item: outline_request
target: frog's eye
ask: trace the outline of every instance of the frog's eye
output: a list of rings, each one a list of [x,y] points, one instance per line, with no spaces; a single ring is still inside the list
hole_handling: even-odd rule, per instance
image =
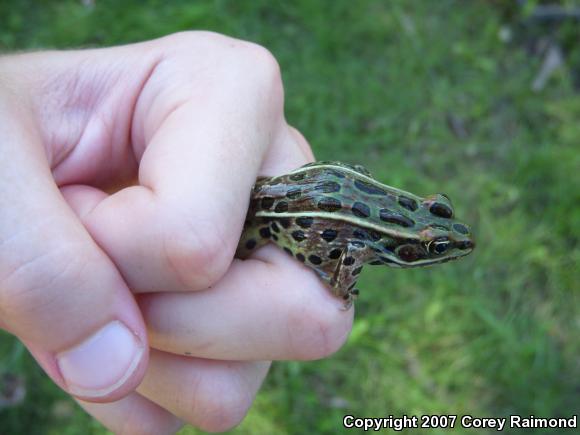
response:
[[[433,241],[427,245],[428,251],[433,254],[440,255],[444,253],[448,248],[450,243],[448,239],[446,238],[440,238]]]

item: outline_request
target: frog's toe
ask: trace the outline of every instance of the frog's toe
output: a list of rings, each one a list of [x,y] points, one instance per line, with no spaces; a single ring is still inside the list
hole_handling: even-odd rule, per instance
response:
[[[353,288],[348,293],[343,296],[344,301],[345,301],[344,305],[342,309],[345,311],[349,310],[352,306],[356,298],[358,297],[359,293],[359,289]]]
[[[341,310],[346,311],[347,311],[351,308],[353,304],[353,300],[351,299],[347,299],[349,300],[346,300]]]

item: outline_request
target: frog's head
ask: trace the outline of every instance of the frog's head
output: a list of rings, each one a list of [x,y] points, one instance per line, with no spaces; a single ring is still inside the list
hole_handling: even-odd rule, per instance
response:
[[[398,234],[393,234],[381,241],[379,249],[374,249],[378,256],[372,264],[384,264],[397,267],[415,267],[446,262],[469,254],[474,249],[475,245],[470,228],[465,224],[455,219],[452,205],[448,197],[443,194],[436,194],[423,199],[414,215],[416,224],[412,231]]]

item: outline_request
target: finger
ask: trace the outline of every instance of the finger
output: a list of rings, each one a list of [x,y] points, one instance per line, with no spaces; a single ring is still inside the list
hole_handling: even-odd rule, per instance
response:
[[[301,132],[292,126],[288,126],[288,127],[293,138],[293,142],[297,143],[304,155],[307,162],[314,161],[314,155],[312,149],[310,145]]]
[[[215,359],[257,360],[312,359],[322,358],[336,351],[346,340],[352,325],[354,310],[342,310],[344,302],[333,296],[314,273],[274,246],[267,246],[253,254],[255,259],[235,260],[227,274],[209,290],[195,293],[163,293],[138,295],[138,301],[147,324],[151,346],[172,353]]]
[[[112,403],[94,403],[77,400],[78,404],[111,431],[118,434],[138,434],[142,435],[149,434],[153,435],[174,434],[182,427],[183,423],[176,417],[169,412],[139,394],[134,392],[122,399]]]
[[[109,196],[101,190],[90,186],[82,185],[68,185],[60,188],[61,194],[71,209],[81,221],[101,202]]]
[[[207,287],[223,275],[233,257],[248,205],[250,189],[255,180],[266,149],[284,126],[282,108],[282,87],[277,66],[265,49],[223,37],[198,38],[192,42],[176,42],[184,48],[179,56],[167,55],[166,60],[157,67],[139,96],[134,117],[133,134],[140,159],[139,179],[140,185],[124,189],[104,199],[85,218],[85,223],[95,238],[112,257],[133,289],[137,292],[199,289]]]
[[[142,318],[131,294],[115,267],[94,242],[63,199],[53,181],[35,125],[28,110],[8,95],[0,95],[0,316],[6,329],[20,338],[55,382],[70,393],[89,400],[115,400],[126,394],[137,385],[144,373],[147,359],[146,333]]]
[[[220,432],[233,428],[244,418],[257,393],[270,366],[270,362],[215,361],[184,357],[156,351],[152,351],[149,367],[143,383],[138,388],[139,393],[156,403],[181,419],[205,431]]]
[[[302,134],[297,130],[286,123],[266,152],[260,170],[260,175],[264,175],[269,176],[283,174],[314,160],[314,156],[310,146]]]

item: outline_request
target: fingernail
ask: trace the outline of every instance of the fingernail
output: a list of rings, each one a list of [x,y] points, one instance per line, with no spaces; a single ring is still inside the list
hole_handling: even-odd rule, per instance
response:
[[[102,328],[79,345],[56,356],[60,371],[66,382],[70,393],[86,397],[101,397],[115,390],[127,380],[136,369],[143,353],[144,347],[137,337],[122,323],[118,321],[113,321]]]

